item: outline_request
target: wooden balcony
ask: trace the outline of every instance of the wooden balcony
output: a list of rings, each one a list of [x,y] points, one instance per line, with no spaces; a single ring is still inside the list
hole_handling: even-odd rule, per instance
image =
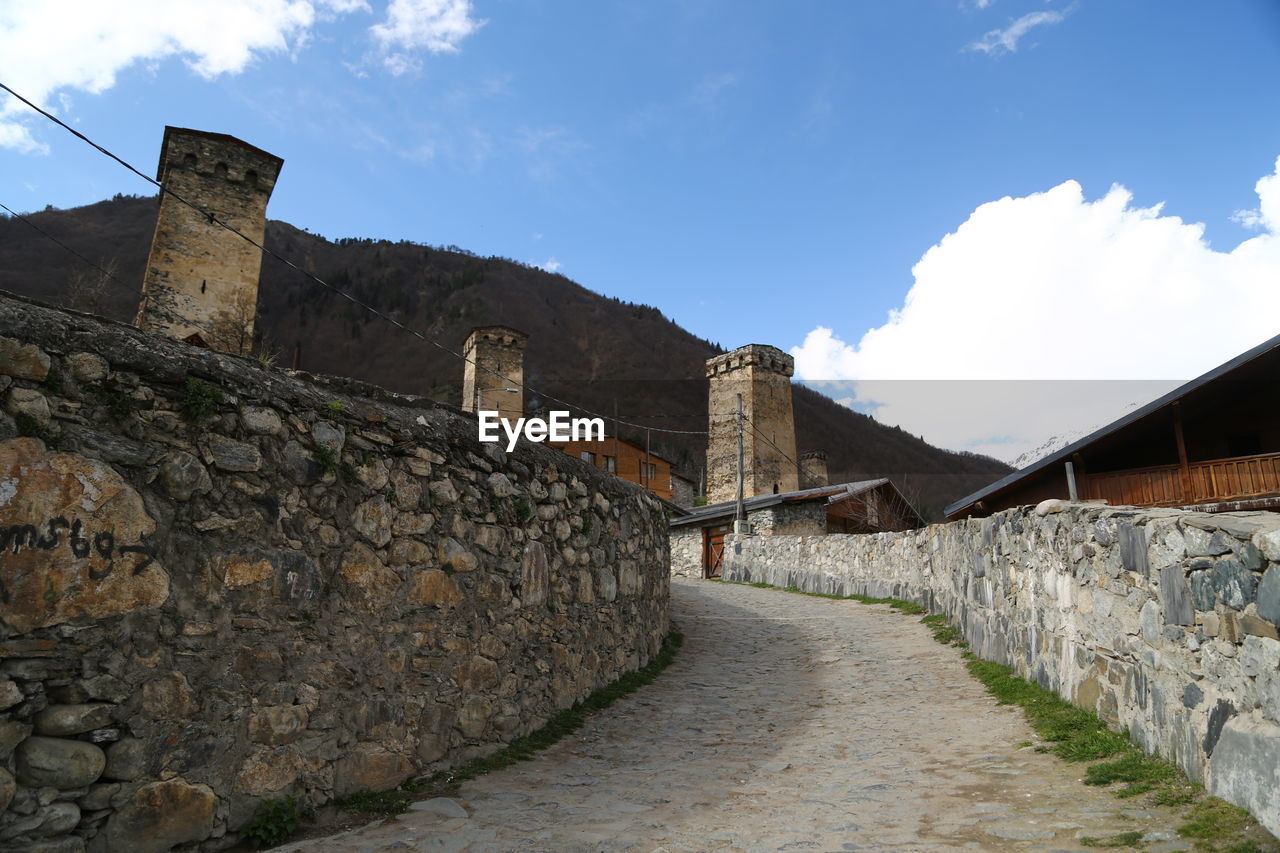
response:
[[[1082,477],[1079,487],[1082,498],[1089,500],[1103,499],[1112,505],[1157,506],[1181,506],[1257,499],[1280,495],[1280,454],[1255,455],[1188,463],[1185,469],[1178,464],[1092,474]]]

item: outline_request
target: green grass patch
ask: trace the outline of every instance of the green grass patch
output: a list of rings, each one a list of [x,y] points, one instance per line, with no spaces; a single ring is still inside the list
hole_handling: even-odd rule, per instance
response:
[[[177,405],[178,411],[191,420],[197,420],[205,418],[215,413],[224,399],[222,391],[217,387],[196,379],[188,379],[181,397]]]
[[[1010,668],[997,663],[972,658],[966,662],[970,672],[984,684],[998,703],[1022,707],[1030,724],[1047,744],[1046,749],[1061,758],[1071,761],[1085,761],[1101,759],[1137,750],[1126,736],[1112,731],[1094,714],[1076,706],[1034,683],[1016,676]]]
[[[1178,828],[1178,833],[1181,837],[1206,841],[1223,840],[1241,833],[1250,827],[1254,822],[1252,816],[1245,810],[1220,800],[1207,798],[1193,804],[1188,815],[1189,820]]]
[[[376,815],[396,815],[404,812],[412,802],[424,796],[440,796],[454,789],[463,782],[532,758],[539,752],[580,728],[589,717],[653,681],[671,664],[683,642],[683,634],[673,631],[668,635],[659,651],[644,668],[624,675],[616,681],[595,691],[579,703],[558,713],[541,729],[516,739],[503,749],[491,755],[474,760],[454,770],[441,772],[425,779],[406,782],[394,791],[356,793],[335,801],[334,805],[343,811]]]
[[[301,819],[310,814],[310,810],[302,807],[294,797],[289,796],[282,799],[270,799],[259,802],[254,814],[241,830],[244,838],[260,849],[280,844],[289,838],[297,829]]]
[[[1088,836],[1081,836],[1079,840],[1080,844],[1087,847],[1110,848],[1131,847],[1135,846],[1141,841],[1142,833],[1137,831],[1120,833],[1104,838]]]

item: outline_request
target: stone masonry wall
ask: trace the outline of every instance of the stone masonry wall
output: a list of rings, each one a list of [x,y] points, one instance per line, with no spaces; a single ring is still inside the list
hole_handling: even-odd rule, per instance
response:
[[[725,579],[763,582],[818,592],[900,597],[919,601],[951,618],[979,656],[1005,664],[1125,730],[1148,751],[1159,751],[1218,796],[1249,809],[1272,833],[1280,833],[1280,518],[1272,513],[1209,514],[1058,503],[1043,517],[1027,506],[992,516],[901,533],[812,537],[763,536],[729,537],[725,558]]]
[[[339,380],[290,374],[108,322],[0,295],[0,847],[7,851],[213,850],[229,846],[261,800],[292,795],[312,805],[361,789],[379,789],[489,753],[652,657],[668,630],[668,549],[665,512],[646,492],[546,446],[522,443],[513,454],[477,442],[475,421],[454,410]]]
[[[703,576],[702,556],[703,542],[703,529],[699,527],[683,526],[670,529],[670,571],[673,576],[699,578]]]

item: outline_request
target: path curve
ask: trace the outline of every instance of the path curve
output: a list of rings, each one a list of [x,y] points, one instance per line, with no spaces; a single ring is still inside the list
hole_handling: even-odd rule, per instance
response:
[[[1102,837],[1129,830],[1153,834],[1147,851],[1184,850],[1190,846],[1172,839],[1173,811],[1136,806],[1078,782],[1084,768],[1018,746],[1034,738],[1018,710],[998,706],[966,671],[957,650],[938,645],[918,619],[874,606],[713,582],[672,579],[672,617],[686,642],[676,661],[655,683],[620,701],[535,759],[464,784],[452,802],[421,803],[399,818],[280,849],[334,853],[386,851],[610,851],[1079,850],[1081,835]]]

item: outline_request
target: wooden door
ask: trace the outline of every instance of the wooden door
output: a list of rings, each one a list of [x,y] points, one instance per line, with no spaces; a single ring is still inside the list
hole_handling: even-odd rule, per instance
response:
[[[704,528],[704,537],[703,560],[704,578],[720,578],[724,546],[724,538],[730,528],[727,524],[722,526]]]

